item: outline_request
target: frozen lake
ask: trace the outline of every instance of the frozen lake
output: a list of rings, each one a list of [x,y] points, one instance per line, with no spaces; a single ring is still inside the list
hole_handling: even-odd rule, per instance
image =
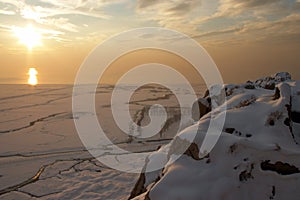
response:
[[[1,114],[0,119],[0,199],[29,199],[33,198],[52,199],[127,199],[139,175],[121,172],[108,168],[92,157],[81,142],[75,128],[72,110],[72,85],[38,85],[34,87],[26,85],[0,85],[0,110]],[[166,125],[160,133],[150,138],[144,139],[137,139],[124,134],[113,121],[110,102],[112,87],[108,85],[97,88],[96,97],[96,106],[97,116],[101,125],[106,131],[108,138],[120,147],[133,152],[142,152],[153,151],[163,144],[168,143],[176,133],[178,128],[178,121],[177,117],[180,112],[176,98],[170,91],[160,85],[153,85],[137,90],[134,94],[129,104],[130,113],[134,122],[141,125],[145,125],[150,121],[146,111],[152,104],[162,104],[169,113]],[[198,85],[197,92],[201,97],[206,88]]]

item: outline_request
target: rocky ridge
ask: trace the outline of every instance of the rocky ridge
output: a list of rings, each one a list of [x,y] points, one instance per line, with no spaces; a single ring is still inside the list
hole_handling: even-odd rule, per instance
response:
[[[202,199],[297,199],[300,195],[300,146],[300,81],[293,81],[289,73],[283,72],[271,76],[248,82],[244,84],[229,84],[223,86],[226,94],[226,119],[222,134],[212,151],[203,158],[203,153],[199,151],[208,127],[211,117],[220,117],[221,113],[215,116],[211,116],[211,102],[208,90],[204,97],[195,102],[194,109],[199,109],[200,115],[193,115],[194,119],[199,120],[196,124],[178,133],[172,143],[161,148],[148,158],[150,162],[161,162],[162,157],[166,158],[164,169],[148,173],[142,173],[131,194],[130,199],[158,200],[163,199],[187,199],[191,200]],[[176,142],[196,133],[195,140],[189,143],[190,146],[179,159],[172,163],[177,146]]]

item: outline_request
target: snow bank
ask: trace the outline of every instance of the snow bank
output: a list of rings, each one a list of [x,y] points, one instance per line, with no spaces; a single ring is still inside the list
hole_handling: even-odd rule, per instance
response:
[[[227,100],[227,115],[225,125],[221,137],[212,151],[206,157],[201,157],[199,150],[205,135],[211,117],[210,113],[209,94],[198,101],[201,117],[198,123],[184,130],[176,136],[175,140],[181,140],[191,134],[197,134],[195,140],[191,143],[189,148],[181,157],[171,164],[167,159],[164,169],[154,172],[142,174],[131,194],[131,198],[152,200],[167,199],[186,199],[190,200],[207,199],[299,199],[300,193],[300,119],[300,82],[292,81],[289,73],[279,73],[272,76],[263,78],[253,82],[249,81],[240,85],[225,85]],[[164,146],[151,157],[149,163],[161,162],[163,156],[171,161],[176,155],[174,142],[168,146]]]

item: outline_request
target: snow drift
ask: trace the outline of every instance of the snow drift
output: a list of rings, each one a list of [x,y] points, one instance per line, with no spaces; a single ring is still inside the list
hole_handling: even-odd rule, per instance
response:
[[[175,153],[176,142],[164,146],[150,156],[148,164],[152,162],[161,162],[162,157],[166,158],[165,167],[161,170],[149,173],[142,173],[131,194],[130,199],[158,200],[163,199],[186,199],[190,200],[209,199],[299,199],[300,193],[300,106],[300,81],[292,81],[289,73],[279,73],[272,76],[263,78],[253,82],[249,81],[240,85],[225,85],[227,112],[226,122],[221,136],[212,151],[204,158],[199,150],[211,119],[210,110],[210,101],[208,93],[197,102],[200,110],[200,120],[194,125],[180,132],[175,139],[184,140],[188,135],[197,133],[196,137],[182,156],[170,165]]]

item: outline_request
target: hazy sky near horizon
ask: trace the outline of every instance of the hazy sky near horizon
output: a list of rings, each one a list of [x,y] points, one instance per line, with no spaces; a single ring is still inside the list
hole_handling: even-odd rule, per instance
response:
[[[0,83],[26,83],[28,78],[26,73],[31,66],[38,70],[39,83],[73,83],[75,77],[80,65],[91,50],[103,41],[111,36],[133,28],[150,27],[166,27],[186,34],[201,44],[209,53],[217,65],[225,82],[241,82],[282,71],[287,71],[291,73],[294,79],[300,79],[300,0],[164,0],[25,0],[21,1],[13,0],[0,0],[0,35],[1,39],[0,46]],[[32,27],[30,34],[35,36],[28,42],[23,36],[28,33],[28,26]]]

